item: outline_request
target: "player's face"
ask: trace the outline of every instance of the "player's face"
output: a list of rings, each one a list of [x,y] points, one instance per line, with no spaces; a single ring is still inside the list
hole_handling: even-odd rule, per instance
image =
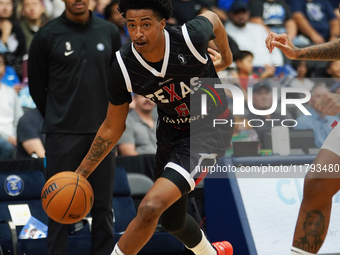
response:
[[[142,10],[128,10],[126,14],[126,18],[128,31],[130,35],[131,40],[134,44],[134,48],[145,58],[150,61],[161,54],[161,59],[163,58],[165,45],[165,40],[163,30],[165,26],[165,19],[160,20],[155,15],[153,11],[148,9],[144,9]]]

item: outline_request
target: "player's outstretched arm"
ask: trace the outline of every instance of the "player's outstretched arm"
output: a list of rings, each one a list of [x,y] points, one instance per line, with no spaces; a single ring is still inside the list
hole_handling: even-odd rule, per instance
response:
[[[76,173],[80,174],[86,178],[92,173],[99,164],[113,148],[120,138],[125,130],[125,123],[126,119],[129,109],[129,104],[125,103],[122,105],[114,105],[110,103],[109,104],[106,118],[99,129],[93,142],[87,154],[76,171]]]
[[[229,45],[227,34],[225,29],[221,21],[217,15],[214,12],[208,11],[205,12],[200,15],[205,17],[212,23],[213,27],[213,31],[216,37],[214,40],[215,43],[221,56],[221,58],[214,61],[215,68],[217,72],[224,69],[229,66],[232,62],[233,58]]]
[[[335,40],[333,41],[304,48],[296,48],[286,34],[277,34],[272,32],[268,34],[265,42],[268,49],[271,53],[275,47],[280,49],[287,57],[291,59],[310,60],[340,60],[340,39]]]

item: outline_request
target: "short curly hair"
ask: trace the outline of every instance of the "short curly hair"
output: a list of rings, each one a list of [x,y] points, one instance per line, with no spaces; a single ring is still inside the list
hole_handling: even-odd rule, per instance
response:
[[[169,19],[172,13],[173,8],[170,0],[120,0],[119,4],[118,9],[124,18],[126,18],[126,12],[129,10],[133,10],[150,9],[161,19],[165,18],[167,20]]]

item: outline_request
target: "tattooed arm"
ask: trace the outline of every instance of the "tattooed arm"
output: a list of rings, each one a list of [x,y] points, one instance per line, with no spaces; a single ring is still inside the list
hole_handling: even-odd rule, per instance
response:
[[[330,42],[316,45],[304,48],[296,48],[286,34],[276,34],[272,32],[268,34],[265,42],[268,49],[271,53],[275,47],[280,49],[287,57],[291,59],[312,60],[340,60],[340,39],[335,40]]]
[[[109,102],[109,105],[106,118],[99,129],[93,142],[90,149],[78,168],[76,172],[86,178],[92,173],[99,164],[113,148],[123,133],[125,129],[125,123],[129,108],[129,104],[127,103],[120,105],[114,105]]]

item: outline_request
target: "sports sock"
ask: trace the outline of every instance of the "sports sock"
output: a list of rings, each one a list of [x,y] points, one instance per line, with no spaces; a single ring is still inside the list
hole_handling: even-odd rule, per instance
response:
[[[122,253],[118,246],[118,244],[117,242],[112,253],[110,254],[113,255],[124,255],[124,253]]]
[[[186,247],[191,250],[194,254],[199,255],[217,255],[217,251],[215,250],[211,244],[207,239],[202,230],[201,229],[202,237],[202,238],[199,244],[192,248],[190,248]]]
[[[291,250],[291,255],[315,255],[317,254],[310,253],[302,250],[295,247],[292,247]]]

